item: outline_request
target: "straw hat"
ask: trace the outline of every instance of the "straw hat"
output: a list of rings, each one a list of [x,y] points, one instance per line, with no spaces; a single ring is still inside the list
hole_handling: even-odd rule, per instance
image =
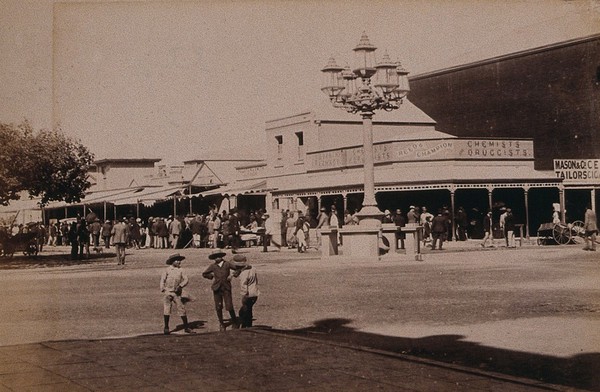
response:
[[[217,250],[215,251],[214,251],[207,257],[211,260],[219,259],[224,257],[227,254],[221,250]]]
[[[176,253],[171,255],[170,255],[166,262],[167,265],[171,265],[176,261],[180,261],[186,258],[178,253]]]

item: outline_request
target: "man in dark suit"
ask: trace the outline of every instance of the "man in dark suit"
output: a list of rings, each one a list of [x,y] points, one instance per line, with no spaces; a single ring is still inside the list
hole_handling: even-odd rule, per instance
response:
[[[204,278],[212,280],[211,288],[213,292],[213,296],[215,304],[215,308],[220,326],[220,331],[225,331],[226,327],[224,323],[223,314],[223,305],[230,315],[233,327],[239,329],[239,324],[233,306],[231,290],[231,281],[230,270],[235,270],[235,265],[222,258],[227,254],[219,249],[208,256],[209,260],[214,260],[213,264],[209,265],[202,275]]]
[[[447,218],[443,214],[441,209],[439,209],[437,215],[433,218],[431,228],[433,241],[432,242],[432,249],[436,249],[436,244],[439,239],[439,249],[442,250],[443,241],[447,231]]]

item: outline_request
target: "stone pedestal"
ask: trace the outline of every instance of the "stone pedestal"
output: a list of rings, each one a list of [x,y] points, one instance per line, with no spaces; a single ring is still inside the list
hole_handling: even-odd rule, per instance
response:
[[[324,258],[334,256],[339,254],[338,245],[338,227],[325,227],[320,229],[321,233],[321,257]]]
[[[398,248],[397,242],[396,235],[398,228],[394,223],[382,223],[382,238],[385,238],[389,244],[388,243],[389,249],[388,254],[395,254]]]
[[[421,243],[422,233],[423,226],[412,225],[408,225],[401,228],[402,232],[406,233],[405,244],[406,254],[408,258],[413,258],[418,261],[422,261],[422,256],[420,247]]]
[[[343,236],[343,244],[344,256],[348,256],[352,258],[356,258],[379,259],[379,244],[380,228],[376,227],[362,227],[360,224],[355,226],[348,226],[341,229],[340,232]]]

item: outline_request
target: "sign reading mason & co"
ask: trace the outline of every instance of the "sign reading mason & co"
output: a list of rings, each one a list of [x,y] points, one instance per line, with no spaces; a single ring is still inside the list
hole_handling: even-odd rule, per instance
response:
[[[571,181],[574,182],[600,182],[600,159],[554,159],[554,171],[557,177],[561,178],[567,182]]]

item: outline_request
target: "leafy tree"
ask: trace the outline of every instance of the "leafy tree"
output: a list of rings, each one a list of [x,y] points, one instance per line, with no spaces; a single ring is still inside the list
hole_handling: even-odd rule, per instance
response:
[[[54,130],[42,130],[36,133],[27,121],[19,125],[7,124],[0,123],[0,205],[8,205],[13,200],[19,199],[19,192],[26,191],[33,197],[41,197],[40,205],[44,205],[51,201],[79,202],[86,191],[91,185],[87,179],[88,168],[93,161],[93,156],[86,147],[79,142],[64,135],[60,129]]]

